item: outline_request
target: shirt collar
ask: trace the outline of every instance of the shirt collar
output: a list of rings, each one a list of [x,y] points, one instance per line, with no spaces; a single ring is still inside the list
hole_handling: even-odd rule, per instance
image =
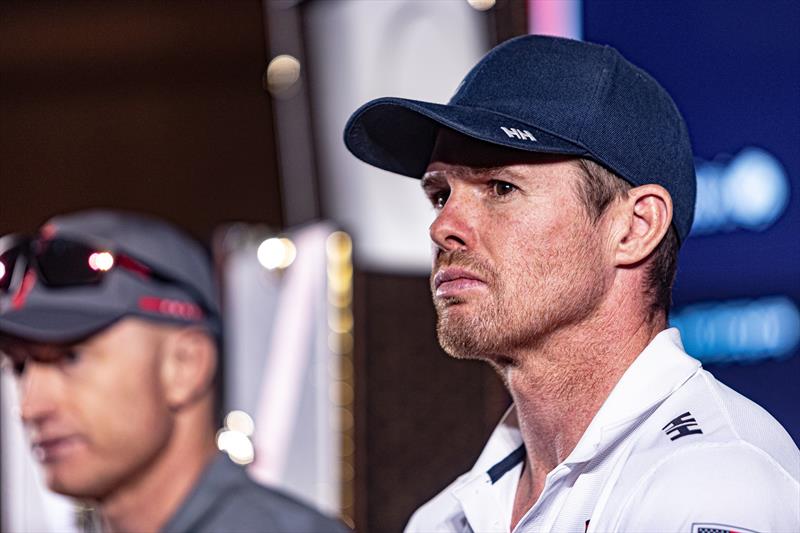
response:
[[[603,450],[676,390],[698,371],[701,365],[699,361],[685,354],[679,332],[675,327],[659,332],[637,357],[624,373],[590,423],[577,445],[564,462],[568,464],[586,462]]]
[[[500,461],[504,459],[515,450],[519,448],[523,443],[516,412],[516,407],[512,404],[505,413],[491,435],[475,464],[470,472],[472,474],[482,474],[486,473]]]
[[[510,507],[517,482],[509,483],[505,476],[510,471],[520,464],[524,456],[524,448],[513,404],[506,412],[493,432],[473,468],[454,483],[451,493],[458,503],[473,531],[498,531],[503,529],[501,517],[508,515],[506,521],[510,520]]]

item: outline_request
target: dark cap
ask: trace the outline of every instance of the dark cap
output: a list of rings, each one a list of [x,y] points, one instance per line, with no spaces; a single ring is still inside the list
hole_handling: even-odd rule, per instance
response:
[[[626,60],[613,48],[569,39],[528,35],[509,40],[494,48],[468,73],[447,105],[397,98],[380,98],[363,105],[350,117],[344,132],[345,144],[356,157],[376,167],[411,177],[421,177],[429,163],[439,127],[443,126],[482,141],[524,151],[570,155],[591,159],[607,167],[635,186],[653,183],[663,186],[671,195],[674,207],[673,223],[682,242],[688,234],[693,221],[696,190],[693,156],[686,126],[672,99],[652,77]]]
[[[53,218],[43,226],[41,232],[48,239],[60,238],[102,246],[117,254],[123,254],[140,262],[162,278],[148,276],[123,268],[112,268],[98,284],[63,287],[51,287],[36,279],[31,269],[16,294],[7,296],[0,309],[0,333],[38,342],[67,342],[78,340],[101,330],[128,315],[178,325],[199,325],[215,336],[222,334],[217,293],[209,256],[200,244],[173,226],[163,221],[144,215],[108,210],[90,210]]]

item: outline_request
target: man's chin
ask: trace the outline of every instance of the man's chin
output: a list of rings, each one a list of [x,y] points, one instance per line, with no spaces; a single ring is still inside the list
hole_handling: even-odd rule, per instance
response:
[[[437,334],[440,345],[445,352],[453,358],[462,359],[475,359],[480,360],[487,359],[484,340],[475,335],[475,330],[470,328],[460,328],[450,327],[440,320],[437,330]]]
[[[489,350],[484,346],[480,346],[466,342],[462,339],[457,342],[452,339],[439,337],[439,338],[440,345],[447,354],[455,359],[466,360],[474,360],[483,361],[499,372],[511,366],[515,366],[516,362],[512,357],[502,353],[498,350]]]
[[[509,342],[511,339],[498,335],[496,328],[487,327],[487,323],[495,322],[487,318],[486,313],[482,313],[463,305],[453,306],[438,313],[437,334],[440,346],[450,356],[457,359],[478,360],[486,361],[497,369],[514,364]]]
[[[85,472],[73,472],[61,467],[47,467],[45,470],[45,480],[48,487],[51,491],[69,497],[82,500],[101,500],[103,493],[99,481],[95,476],[87,476]]]

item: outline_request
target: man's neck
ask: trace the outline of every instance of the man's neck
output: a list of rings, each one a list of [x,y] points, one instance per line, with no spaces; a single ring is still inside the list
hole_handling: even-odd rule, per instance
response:
[[[520,364],[504,369],[504,378],[514,402],[519,426],[526,449],[526,460],[518,488],[511,529],[538,498],[543,489],[546,475],[566,459],[575,447],[590,423],[625,371],[649,343],[666,325],[664,319],[650,320],[643,319],[637,323],[609,321],[582,324],[556,333],[528,353],[517,354],[515,358]]]
[[[192,436],[176,428],[176,433],[184,433],[181,437],[176,437],[154,461],[136,477],[127,481],[100,503],[101,516],[104,530],[111,533],[128,532],[159,531],[174,514],[193,488],[203,471],[217,452],[214,446],[213,436],[205,431],[198,431]],[[204,435],[206,439],[200,440],[199,435]]]

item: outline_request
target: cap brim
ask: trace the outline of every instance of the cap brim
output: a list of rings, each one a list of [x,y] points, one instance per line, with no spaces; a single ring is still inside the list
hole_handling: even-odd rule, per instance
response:
[[[0,317],[0,333],[30,341],[48,343],[64,343],[80,340],[111,325],[122,317],[123,313],[80,312],[49,309],[25,308],[20,310],[7,313]]]
[[[494,144],[524,151],[582,156],[590,155],[588,150],[574,142],[555,135],[532,124],[528,124],[502,114],[476,107],[438,104],[414,100],[388,97],[376,99],[362,106],[350,118],[344,130],[344,143],[356,157],[369,164],[388,171],[412,177],[421,177],[428,165],[434,148],[438,129],[443,126],[477,139]],[[520,138],[506,132],[516,130]],[[521,133],[529,133],[535,140]]]

